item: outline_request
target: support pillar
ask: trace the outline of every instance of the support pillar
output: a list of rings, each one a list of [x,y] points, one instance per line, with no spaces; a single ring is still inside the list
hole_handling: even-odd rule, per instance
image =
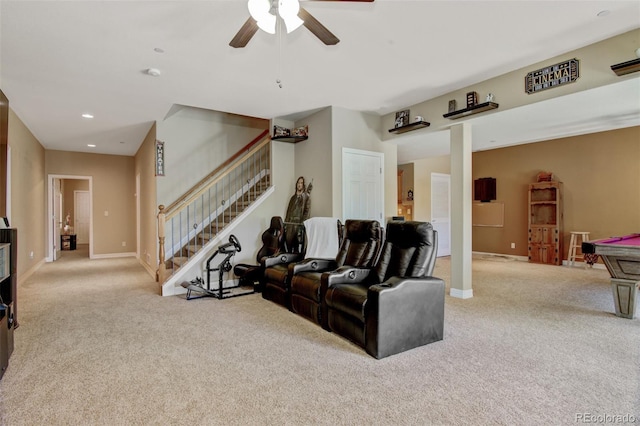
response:
[[[451,191],[451,273],[450,296],[465,299],[473,297],[472,280],[472,133],[471,123],[462,123],[451,126],[450,135]]]

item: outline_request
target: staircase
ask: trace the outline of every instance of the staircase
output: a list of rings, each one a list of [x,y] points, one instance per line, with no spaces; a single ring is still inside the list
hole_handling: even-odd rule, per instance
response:
[[[233,225],[271,186],[271,145],[267,129],[263,133],[202,180],[169,207],[159,205],[158,224],[159,248],[159,266],[156,279],[162,284],[178,273],[179,269],[193,261],[224,231]]]
[[[180,267],[185,264],[193,258],[195,254],[205,247],[207,243],[215,238],[215,236],[225,229],[260,196],[270,187],[269,176],[266,176],[258,181],[241,199],[235,202],[207,224],[198,227],[198,232],[190,239],[188,243],[180,247],[170,258],[166,258],[165,263],[165,267],[169,276]]]

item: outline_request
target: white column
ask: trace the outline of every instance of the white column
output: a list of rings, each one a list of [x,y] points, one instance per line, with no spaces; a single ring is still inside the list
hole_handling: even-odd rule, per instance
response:
[[[452,125],[450,135],[451,188],[451,273],[450,296],[465,299],[473,297],[472,279],[472,137],[470,123]]]

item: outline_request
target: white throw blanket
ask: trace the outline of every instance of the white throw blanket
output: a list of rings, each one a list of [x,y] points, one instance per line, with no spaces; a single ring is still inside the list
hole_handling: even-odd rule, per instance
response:
[[[337,218],[325,217],[314,217],[304,221],[307,242],[307,246],[305,258],[335,259],[339,249],[339,242],[337,226]]]

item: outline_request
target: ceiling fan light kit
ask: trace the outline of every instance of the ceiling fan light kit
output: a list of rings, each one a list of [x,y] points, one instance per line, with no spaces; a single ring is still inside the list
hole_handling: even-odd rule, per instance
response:
[[[276,28],[277,14],[283,20],[287,29],[287,34],[300,27],[304,22],[297,16],[300,9],[298,0],[248,0],[248,9],[251,16],[257,23],[258,27],[269,34],[275,34]]]
[[[240,48],[245,47],[258,30],[261,29],[270,34],[276,34],[277,20],[280,19],[284,22],[287,32],[290,33],[303,25],[326,45],[336,45],[340,40],[308,12],[300,6],[299,0],[248,0],[248,8],[250,16],[230,42],[229,45],[235,48]],[[375,0],[336,0],[340,1],[372,2]]]

